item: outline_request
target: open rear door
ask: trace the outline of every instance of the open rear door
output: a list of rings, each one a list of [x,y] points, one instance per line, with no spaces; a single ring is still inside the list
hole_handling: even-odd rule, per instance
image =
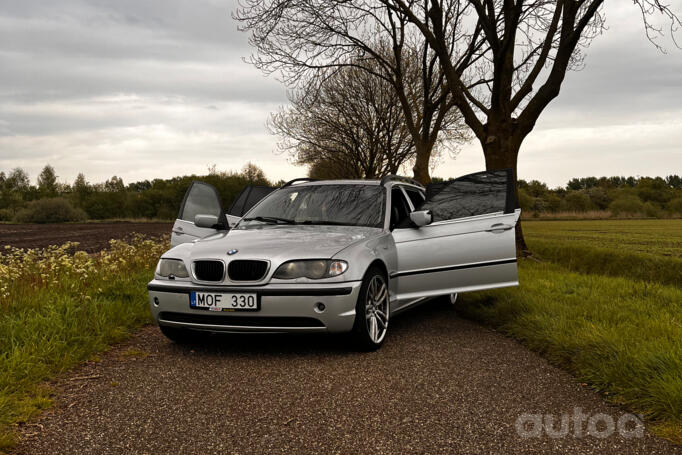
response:
[[[277,188],[259,185],[250,185],[245,187],[239,195],[234,200],[227,212],[227,220],[230,227],[234,226],[251,208]]]
[[[202,238],[217,232],[219,228],[223,229],[227,228],[227,222],[218,193],[213,186],[199,181],[194,181],[190,186],[185,194],[179,213],[172,230],[171,239],[171,247],[184,243],[191,242],[199,238]],[[195,225],[195,219],[196,215],[215,215],[218,219],[218,223],[214,228],[200,227]]]
[[[516,203],[511,170],[481,172],[464,176],[452,181],[428,185],[426,193],[426,200],[414,210],[429,210],[432,217],[431,223],[421,227],[399,225],[393,232],[398,258],[398,270],[392,276],[398,280],[398,299],[403,303],[424,297],[507,286],[518,285],[514,228],[521,211],[515,209]]]

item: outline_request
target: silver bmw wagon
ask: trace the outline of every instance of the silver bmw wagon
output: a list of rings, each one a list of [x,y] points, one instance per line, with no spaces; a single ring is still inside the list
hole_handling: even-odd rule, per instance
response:
[[[424,187],[409,179],[391,176],[378,180],[327,180],[296,179],[279,188],[247,187],[225,212],[216,189],[196,180],[188,189],[172,231],[171,248],[161,258],[148,288],[151,311],[164,335],[177,342],[189,340],[201,332],[350,332],[359,349],[376,350],[386,339],[391,319],[398,313],[436,296],[449,296],[454,303],[457,293],[518,285],[514,228],[520,214],[515,203],[511,170],[481,172]]]

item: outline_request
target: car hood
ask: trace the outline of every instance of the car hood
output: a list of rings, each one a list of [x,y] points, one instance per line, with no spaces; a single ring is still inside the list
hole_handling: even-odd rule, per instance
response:
[[[235,229],[207,237],[194,243],[191,253],[192,259],[211,258],[225,258],[228,251],[237,250],[233,255],[233,259],[267,259],[275,263],[293,259],[331,258],[340,251],[352,244],[380,234],[382,230],[378,228],[351,226],[290,225],[266,225],[261,227],[254,227],[246,229]]]

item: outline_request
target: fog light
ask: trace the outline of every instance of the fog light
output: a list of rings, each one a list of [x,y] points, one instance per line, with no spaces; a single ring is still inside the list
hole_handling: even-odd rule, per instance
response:
[[[154,297],[153,300],[154,305],[157,307],[159,306],[159,301],[158,297]]]
[[[324,303],[320,302],[317,302],[314,307],[314,308],[317,313],[321,313],[325,311],[326,307]]]

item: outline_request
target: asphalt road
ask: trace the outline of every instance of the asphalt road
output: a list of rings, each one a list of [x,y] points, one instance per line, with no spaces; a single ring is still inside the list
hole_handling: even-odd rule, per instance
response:
[[[161,336],[156,327],[145,328],[130,341],[56,382],[56,405],[37,422],[23,427],[24,438],[15,451],[22,454],[197,453],[516,453],[682,453],[682,449],[647,433],[626,439],[617,432],[606,438],[586,436],[587,424],[581,425],[583,436],[576,436],[574,424],[565,437],[536,436],[521,437],[516,428],[517,419],[524,414],[550,414],[558,421],[564,413],[573,417],[577,407],[586,417],[604,413],[617,421],[625,411],[605,404],[600,396],[514,341],[457,316],[453,309],[436,301],[392,320],[390,336],[381,351],[365,354],[349,352],[342,337],[308,336],[219,336],[193,346],[174,345]],[[597,430],[605,430],[603,415]],[[530,432],[535,426],[527,422],[525,430]]]

